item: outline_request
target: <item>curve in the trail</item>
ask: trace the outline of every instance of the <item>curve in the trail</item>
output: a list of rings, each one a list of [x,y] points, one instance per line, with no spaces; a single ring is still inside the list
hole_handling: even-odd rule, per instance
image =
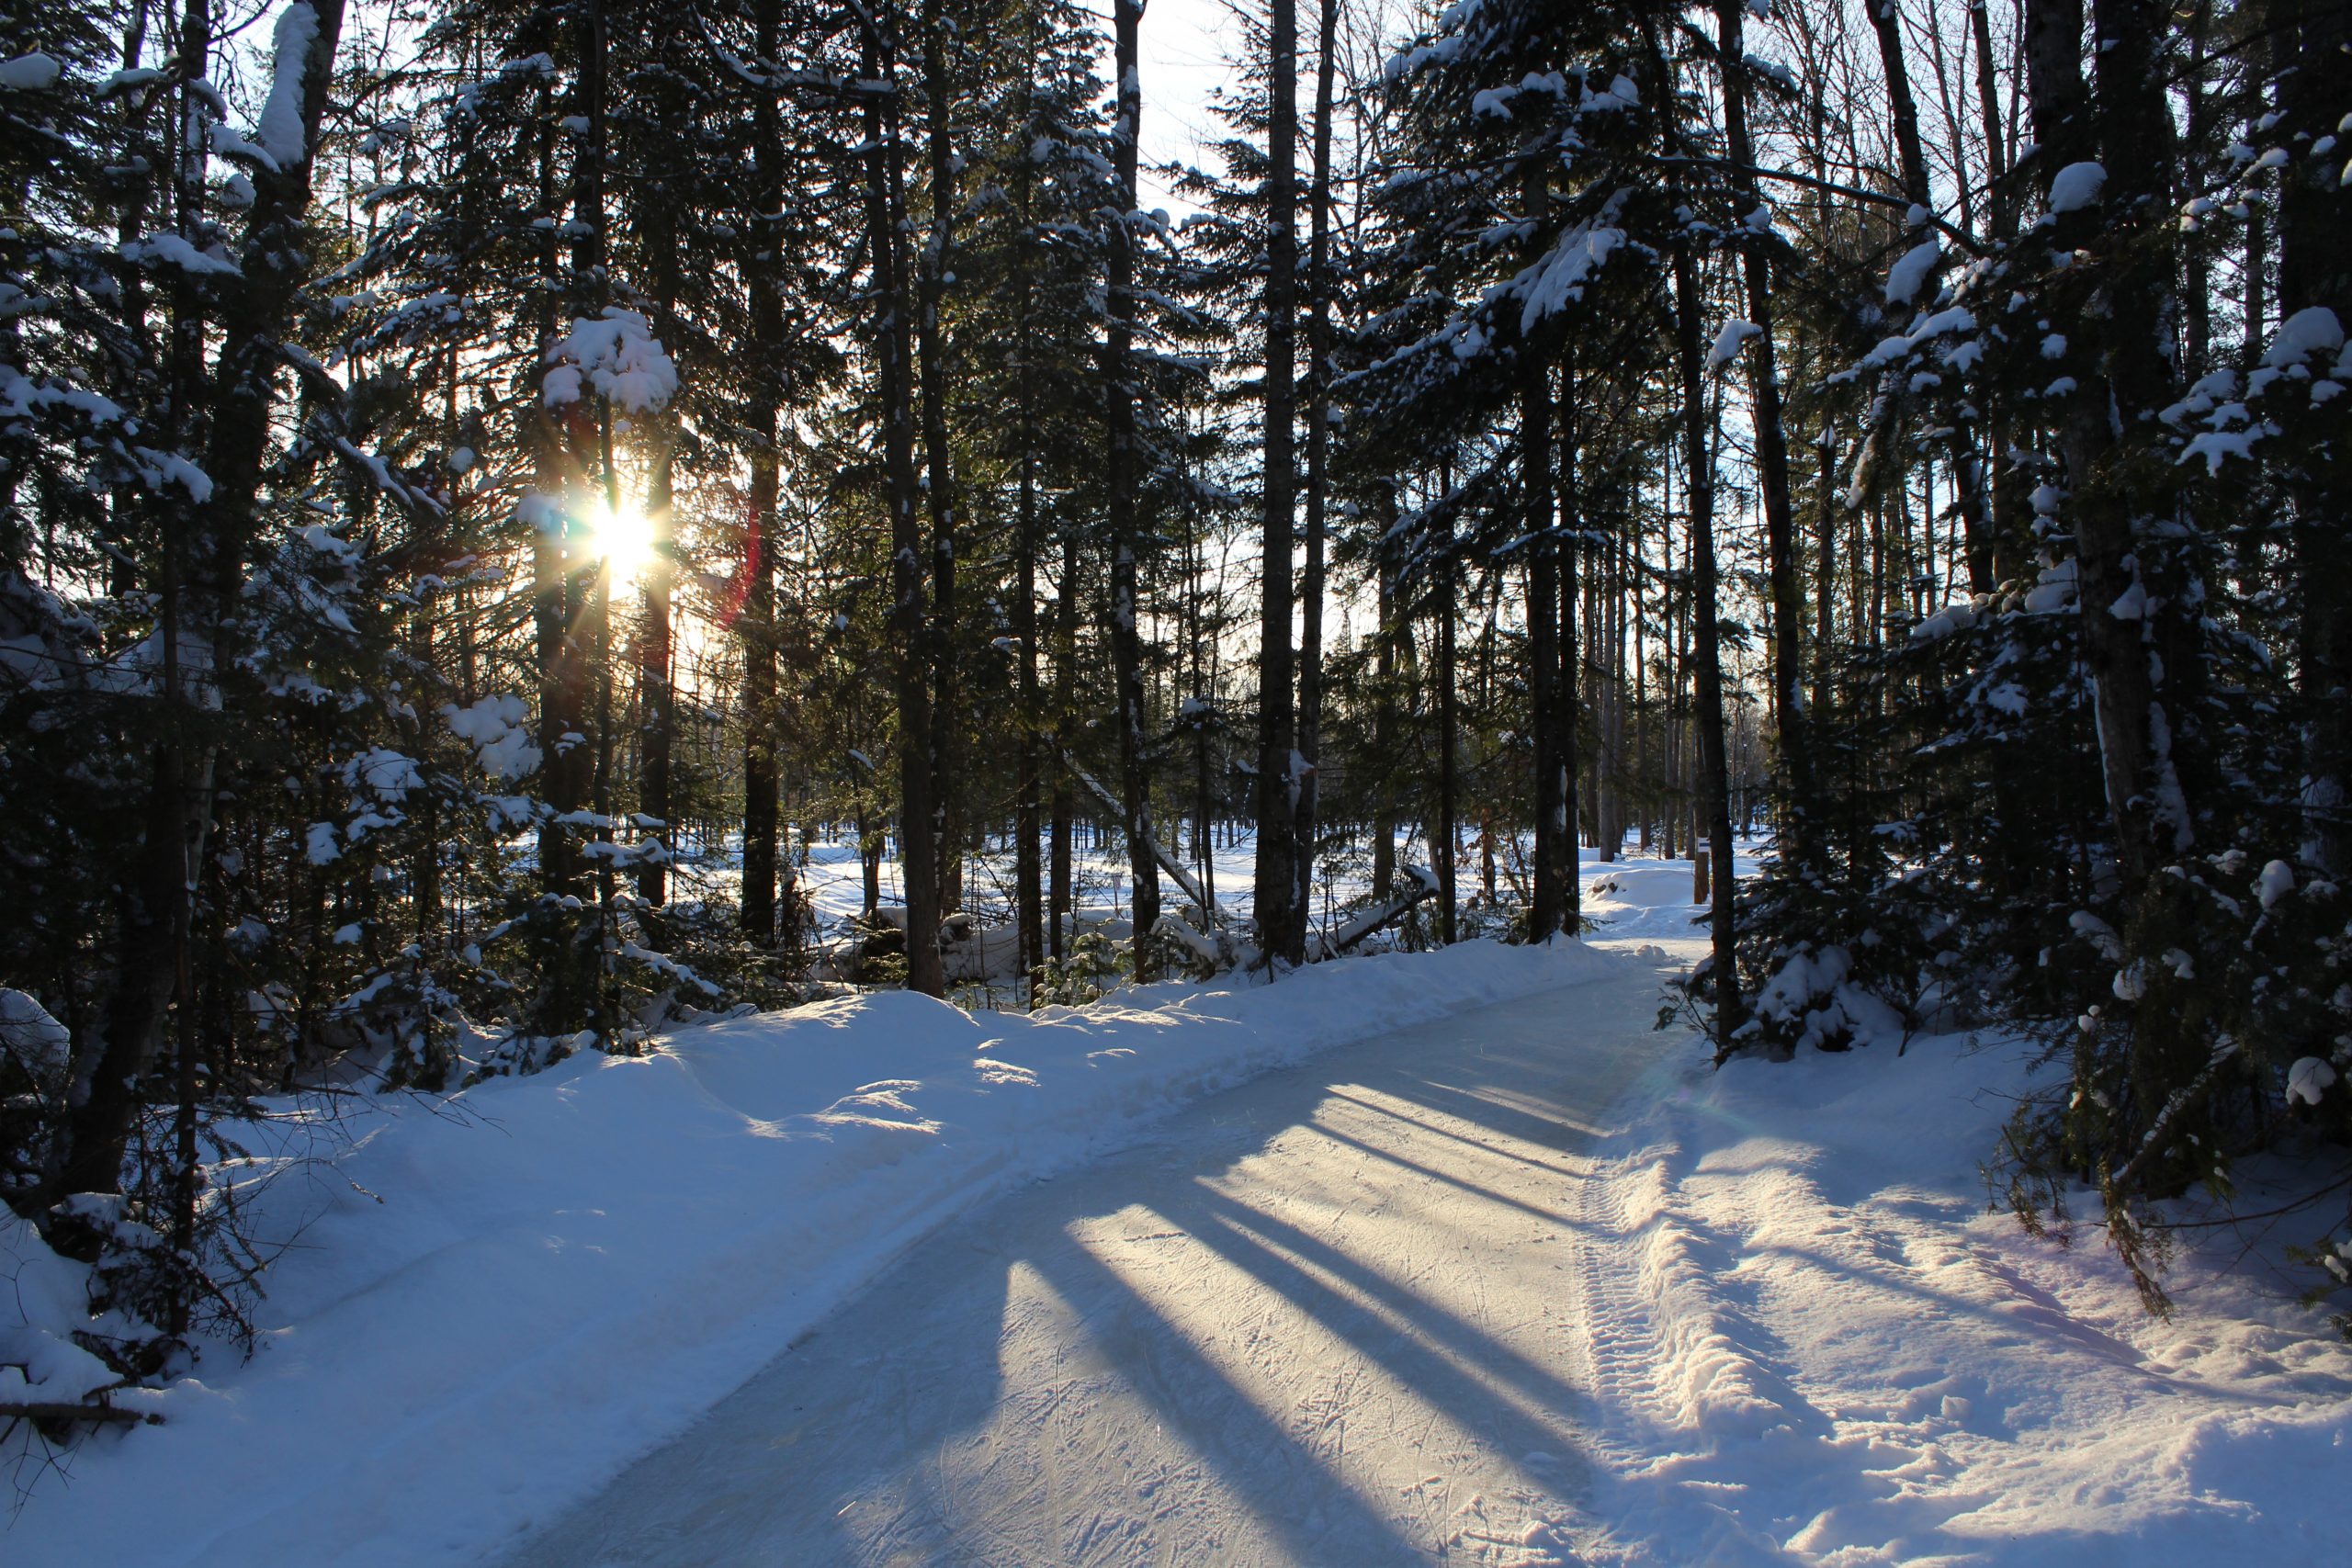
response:
[[[1148,1143],[985,1206],[927,1240],[696,1426],[508,1559],[511,1568],[911,1565],[1207,1564],[1565,1563],[1585,1477],[1579,1413],[1585,1357],[1569,1277],[1584,1157],[1615,1094],[1663,1049],[1653,973],[1629,963],[1623,976],[1551,991],[1395,1033],[1254,1081],[1180,1112]]]

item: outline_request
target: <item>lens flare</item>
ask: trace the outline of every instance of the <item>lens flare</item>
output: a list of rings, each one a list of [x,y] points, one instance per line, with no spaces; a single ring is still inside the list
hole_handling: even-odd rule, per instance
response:
[[[616,507],[597,503],[592,520],[594,548],[611,571],[616,585],[633,584],[654,558],[654,527],[649,515],[632,504],[625,502]]]

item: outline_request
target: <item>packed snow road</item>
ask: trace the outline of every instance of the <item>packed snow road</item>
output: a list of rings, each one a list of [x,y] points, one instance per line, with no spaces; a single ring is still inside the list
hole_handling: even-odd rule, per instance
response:
[[[1441,1562],[1530,1567],[1564,1562],[1586,1474],[1578,1431],[1589,1363],[1575,1281],[1582,1157],[1617,1091],[1679,1036],[1656,1032],[1657,993],[1648,972],[1629,964],[1622,975],[1466,1012],[1257,1079],[1179,1113],[1145,1144],[984,1207],[928,1238],[702,1421],[508,1559],[513,1568],[721,1564],[1366,1564]]]

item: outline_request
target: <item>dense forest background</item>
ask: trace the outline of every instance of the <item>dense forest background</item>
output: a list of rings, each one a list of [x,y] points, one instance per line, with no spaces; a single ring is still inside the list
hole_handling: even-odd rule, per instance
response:
[[[588,1048],[630,1053],[667,1021],[856,982],[947,993],[953,955],[1003,930],[1015,1005],[1079,998],[1118,977],[1289,968],[1357,945],[1577,931],[1577,850],[1688,856],[1713,949],[1682,1001],[1724,1054],[1830,1050],[1926,1027],[2028,1026],[2073,1064],[2067,1096],[2019,1107],[1994,1180],[2030,1225],[2061,1225],[2075,1182],[2160,1307],[2161,1201],[2282,1141],[2352,1134],[2346,749],[2352,749],[2352,466],[2346,463],[2352,13],[2341,0],[1850,0],[1237,6],[1222,138],[1200,168],[1142,169],[1141,6],[1046,0],[82,0],[0,17],[0,1192],[61,1251],[102,1264],[124,1371],[153,1371],[193,1325],[235,1325],[245,1258],[207,1179],[269,1095],[450,1087]],[[847,842],[865,862],[865,919],[820,930],[802,886],[812,846]],[[1126,857],[1121,951],[1072,919],[1096,842]],[[1251,886],[1218,888],[1215,852],[1244,840]],[[1770,847],[1759,876],[1730,874],[1742,837]],[[2343,1277],[2323,1208],[2311,1257]],[[1191,210],[1145,210],[1146,175]]]

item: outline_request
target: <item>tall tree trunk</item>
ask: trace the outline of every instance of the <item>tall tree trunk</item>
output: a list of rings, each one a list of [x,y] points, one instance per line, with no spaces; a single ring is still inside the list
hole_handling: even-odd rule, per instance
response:
[[[749,296],[750,356],[753,378],[745,415],[752,443],[742,546],[743,599],[738,616],[743,662],[744,802],[741,921],[749,939],[760,946],[774,946],[778,939],[780,771],[777,747],[775,602],[776,512],[780,488],[780,407],[773,377],[783,348],[784,328],[773,224],[783,205],[783,127],[774,96],[763,94],[755,103],[752,175],[758,214],[745,266]],[[778,59],[782,47],[782,0],[758,0],[755,23],[762,60]]]
[[[1073,739],[1077,684],[1078,611],[1080,563],[1078,536],[1074,529],[1064,532],[1055,627],[1056,652],[1054,731],[1057,755],[1067,751]],[[1065,767],[1055,768],[1051,807],[1047,940],[1049,955],[1057,961],[1066,957],[1075,910],[1073,849],[1075,798]]]
[[[300,81],[301,155],[252,174],[254,193],[238,259],[239,277],[224,290],[215,368],[204,400],[212,416],[203,467],[214,488],[194,514],[184,548],[167,551],[167,603],[164,607],[166,728],[153,768],[131,895],[118,937],[102,1025],[74,1055],[65,1116],[36,1210],[74,1191],[116,1191],[143,1078],[161,1046],[190,930],[193,890],[204,874],[217,780],[218,743],[182,736],[185,721],[232,668],[226,648],[260,523],[260,500],[279,344],[310,266],[301,231],[311,206],[313,161],[343,16],[343,0],[305,0],[314,23],[304,47]],[[211,48],[208,20],[201,29],[199,61]],[[290,42],[300,36],[281,23],[278,37]]]
[[[1576,863],[1576,826],[1566,805],[1574,760],[1557,722],[1562,657],[1560,629],[1561,599],[1556,539],[1553,536],[1549,378],[1539,364],[1522,373],[1520,418],[1524,504],[1522,532],[1530,538],[1526,596],[1531,720],[1533,730],[1533,868],[1529,940],[1540,942],[1565,928],[1564,884]]]
[[[1867,0],[1876,37],[1899,162],[1904,195],[1910,203],[1925,210],[1932,210],[1931,188],[1918,126],[1915,97],[1909,83],[1900,13],[1895,0]],[[1723,13],[1719,3],[1719,22]]]
[[[2324,446],[2302,456],[2289,477],[2293,507],[2290,533],[2303,606],[2299,623],[2298,660],[2303,711],[2305,857],[2331,876],[2352,871],[2352,539],[2345,522],[2352,513],[2352,478],[2339,440],[2333,455]],[[2335,160],[2302,153],[2280,174],[2278,295],[2282,317],[2316,308],[2352,313],[2352,198],[2342,190]],[[2334,134],[2342,92],[2340,74],[2352,46],[2352,10],[2336,0],[2272,0],[2269,14],[2280,30],[2271,45],[2278,59],[2301,63],[2282,75],[2278,134],[2286,146]]]
[[[907,227],[899,94],[867,95],[865,166],[867,239],[879,318],[876,324],[877,388],[884,425],[885,474],[892,526],[892,634],[899,645],[897,678],[899,718],[901,877],[906,903],[906,950],[909,988],[935,997],[944,995],[945,982],[940,945],[939,826],[933,772],[931,619],[926,613],[922,508],[916,463],[908,268],[904,238]],[[868,81],[898,83],[897,61],[886,58],[878,24],[865,28],[865,67]]]
[[[1566,929],[1577,857],[1577,829],[1571,803],[1577,758],[1573,734],[1563,727],[1562,669],[1576,658],[1573,604],[1560,592],[1560,539],[1555,526],[1551,378],[1545,352],[1531,338],[1522,341],[1518,369],[1521,475],[1524,511],[1521,528],[1530,550],[1527,579],[1531,716],[1534,743],[1533,872],[1528,939],[1538,943]],[[1540,238],[1548,227],[1549,188],[1543,159],[1537,159],[1526,177],[1525,208],[1531,230]],[[1564,604],[1569,612],[1566,636],[1561,624]]]
[[[1324,696],[1323,633],[1329,452],[1333,272],[1331,266],[1331,143],[1339,0],[1319,0],[1318,52],[1309,198],[1310,220],[1306,324],[1308,373],[1306,476],[1299,687],[1298,749],[1304,760],[1299,785],[1295,829],[1302,900],[1311,881],[1317,856],[1320,771]]]
[[[924,0],[922,17],[931,232],[922,253],[917,331],[925,484],[931,535],[933,602],[927,649],[933,671],[929,761],[936,830],[939,908],[951,912],[960,908],[965,822],[954,750],[958,738],[956,558],[957,492],[946,412],[949,377],[943,304],[947,280],[953,275],[958,165],[950,132],[950,83],[944,0]]]
[[[1305,898],[1295,836],[1295,800],[1300,783],[1295,752],[1293,637],[1294,590],[1295,421],[1294,363],[1296,307],[1296,0],[1272,0],[1269,45],[1269,162],[1265,188],[1268,208],[1261,623],[1258,824],[1255,906],[1260,940],[1267,963],[1304,961]]]
[[[1021,973],[1029,979],[1032,1007],[1046,956],[1041,852],[1044,714],[1040,681],[1037,554],[1039,548],[1036,406],[1038,391],[1033,361],[1035,350],[1033,257],[1035,178],[1033,160],[1016,160],[1014,199],[1019,228],[1012,250],[1015,307],[1020,447],[1015,519],[1017,574],[1013,623],[1018,648],[1019,737],[1014,820],[1015,853],[1015,917]],[[1034,125],[1034,73],[1023,81],[1023,124]],[[1033,13],[1028,40],[1033,61],[1038,53],[1037,22]]]
[[[1708,840],[1711,874],[1711,966],[1717,1051],[1727,1051],[1742,1010],[1736,956],[1734,845],[1731,827],[1717,604],[1719,587],[1713,533],[1714,478],[1702,345],[1704,304],[1687,234],[1678,226],[1671,247],[1690,542],[1692,561],[1690,651],[1695,699],[1697,815]],[[1648,43],[1661,102],[1671,105],[1664,85],[1671,79],[1654,34]],[[1665,151],[1672,156],[1678,138],[1670,119],[1662,119],[1660,130]]]
[[[1138,556],[1142,543],[1136,506],[1137,469],[1133,345],[1135,315],[1133,224],[1137,205],[1139,114],[1139,24],[1143,6],[1136,0],[1114,0],[1118,78],[1114,153],[1122,211],[1110,237],[1105,363],[1109,423],[1106,475],[1111,537],[1111,636],[1117,695],[1123,808],[1132,884],[1136,973],[1140,980],[1156,977],[1154,929],[1159,914],[1159,867],[1152,848],[1147,696],[1142,668]]]
[[[1395,884],[1395,839],[1397,827],[1393,761],[1396,746],[1396,643],[1399,633],[1396,569],[1383,558],[1374,568],[1376,583],[1376,615],[1374,687],[1373,694],[1373,739],[1374,796],[1372,861],[1372,895],[1375,903],[1385,903],[1392,895]],[[1397,518],[1397,480],[1390,478],[1378,481],[1378,517],[1384,539],[1393,534]]]
[[[1811,752],[1807,739],[1802,634],[1804,607],[1796,558],[1789,459],[1778,371],[1774,310],[1768,253],[1753,241],[1741,249],[1748,321],[1758,330],[1745,352],[1749,373],[1756,468],[1766,526],[1766,561],[1770,602],[1772,715],[1786,791],[1787,861],[1803,873],[1815,868],[1820,828]],[[1720,57],[1724,62],[1725,127],[1737,202],[1743,210],[1755,210],[1760,201],[1753,177],[1745,172],[1756,164],[1747,121],[1748,82],[1743,24],[1747,0],[1716,0]],[[1893,18],[1893,0],[1877,0],[1873,8]],[[1908,130],[1916,152],[1917,122]],[[1881,23],[1883,41],[1893,22]],[[1893,50],[1900,61],[1899,39]]]
[[[2125,888],[2136,893],[2165,859],[2188,849],[2193,826],[2148,653],[2161,634],[2152,613],[2119,617],[2112,609],[2160,588],[2163,549],[2144,536],[2143,515],[2151,503],[2119,460],[2126,433],[2140,429],[2132,410],[2163,407],[2171,375],[2157,339],[2170,289],[2168,254],[2134,240],[2133,197],[2144,195],[2162,211],[2170,197],[2171,120],[2151,53],[2157,18],[2144,0],[2104,0],[2098,9],[2099,99],[2096,119],[2080,70],[2080,0],[2033,0],[2029,35],[2032,108],[2041,157],[2051,171],[2099,157],[2109,173],[2100,203],[2057,216],[2057,243],[2105,251],[2065,364],[2079,384],[2063,410],[2060,439],[2071,493],[2067,509],[2075,537],[2083,659],[2094,686],[2103,778]],[[2099,209],[2119,214],[2115,237],[2101,245]],[[2187,664],[2175,663],[2167,676],[2187,675]]]
[[[1442,944],[1452,945],[1457,939],[1458,903],[1456,872],[1459,812],[1458,719],[1458,663],[1456,655],[1457,565],[1454,558],[1451,462],[1441,467],[1439,504],[1446,508],[1444,534],[1438,543],[1431,575],[1431,597],[1437,634],[1435,681],[1439,782],[1437,819],[1429,835],[1434,870],[1439,878],[1439,932]]]

